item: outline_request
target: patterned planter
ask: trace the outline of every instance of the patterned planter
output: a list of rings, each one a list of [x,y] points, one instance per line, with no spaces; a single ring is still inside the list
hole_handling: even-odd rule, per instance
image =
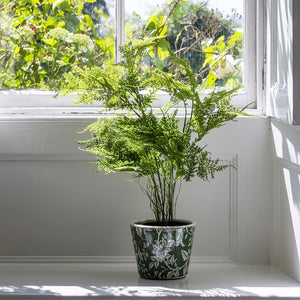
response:
[[[188,268],[190,260],[193,238],[195,227],[195,223],[184,220],[176,220],[176,226],[155,226],[150,224],[154,221],[138,221],[131,224],[131,229],[132,235],[138,270],[140,277],[148,279],[177,279],[185,277],[188,272]]]

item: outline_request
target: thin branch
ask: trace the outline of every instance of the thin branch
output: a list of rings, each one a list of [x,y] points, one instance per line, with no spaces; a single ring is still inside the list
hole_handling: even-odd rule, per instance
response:
[[[158,35],[159,35],[162,29],[167,25],[168,21],[172,15],[174,11],[177,6],[182,0],[177,0],[169,12],[164,23],[159,27],[157,31]]]
[[[197,49],[189,47],[186,47],[182,48],[178,50],[175,52],[174,53],[176,54],[182,51],[187,50],[183,53],[184,55],[187,51],[192,50],[196,52],[201,53],[208,54],[219,55],[219,53],[215,52],[210,52],[204,51]]]

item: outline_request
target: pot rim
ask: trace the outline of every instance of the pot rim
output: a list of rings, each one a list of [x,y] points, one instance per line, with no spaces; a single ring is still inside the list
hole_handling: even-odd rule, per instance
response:
[[[131,223],[131,226],[135,227],[146,228],[166,229],[170,229],[188,227],[195,227],[196,225],[196,223],[192,221],[185,219],[174,219],[174,221],[179,221],[183,223],[184,224],[178,225],[169,225],[171,226],[156,225],[146,224],[153,221],[155,222],[155,220],[151,219],[145,219],[143,220],[138,220]]]

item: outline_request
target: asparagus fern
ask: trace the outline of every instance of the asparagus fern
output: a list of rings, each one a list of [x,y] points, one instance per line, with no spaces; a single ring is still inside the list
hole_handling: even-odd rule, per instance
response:
[[[151,48],[157,42],[157,38],[150,38],[143,40],[136,40],[121,47],[123,59],[121,63],[107,63],[103,68],[97,67],[78,70],[78,76],[68,75],[61,94],[78,92],[78,103],[92,103],[99,100],[107,110],[115,112],[115,118],[103,118],[98,120],[85,129],[91,133],[91,139],[78,142],[85,150],[96,155],[98,170],[108,173],[117,172],[129,172],[138,179],[142,190],[148,198],[157,223],[169,225],[174,221],[176,202],[181,181],[191,181],[193,177],[197,176],[206,181],[214,177],[215,173],[223,170],[228,166],[220,164],[219,159],[213,159],[210,153],[199,143],[210,131],[223,125],[227,122],[235,119],[243,111],[230,105],[230,97],[237,89],[215,91],[211,92],[202,100],[200,96],[200,90],[188,60],[177,58],[169,48],[170,58],[179,71],[186,74],[187,82],[179,81],[172,75],[158,69],[145,67],[143,62]],[[153,107],[158,91],[168,92],[170,98],[169,102],[157,111]],[[178,116],[178,110],[183,111],[182,118]],[[126,109],[126,114],[117,111]]]

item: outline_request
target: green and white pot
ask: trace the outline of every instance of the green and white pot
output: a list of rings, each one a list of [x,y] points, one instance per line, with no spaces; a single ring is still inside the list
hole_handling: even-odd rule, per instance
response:
[[[131,230],[138,270],[140,277],[148,279],[178,279],[187,276],[191,253],[195,227],[195,223],[185,220],[175,220],[174,226],[156,226],[155,221],[151,221],[138,221],[131,224]]]

